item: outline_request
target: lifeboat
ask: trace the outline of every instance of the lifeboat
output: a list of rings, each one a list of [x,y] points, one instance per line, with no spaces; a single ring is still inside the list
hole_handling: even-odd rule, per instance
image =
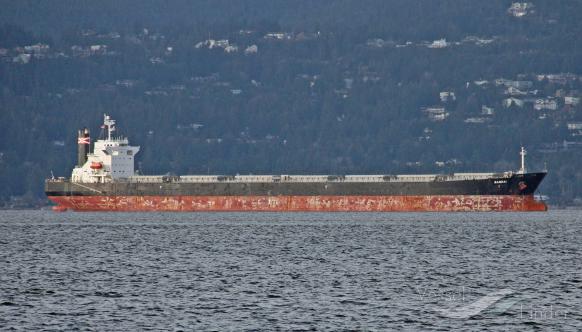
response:
[[[103,167],[102,163],[100,162],[92,162],[90,166],[90,168],[95,170],[102,169]]]

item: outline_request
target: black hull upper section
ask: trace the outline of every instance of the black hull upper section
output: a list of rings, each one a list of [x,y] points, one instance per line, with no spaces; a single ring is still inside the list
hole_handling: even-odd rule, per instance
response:
[[[159,183],[132,183],[126,182],[104,183],[74,183],[67,181],[46,181],[45,191],[47,196],[254,196],[349,196],[365,195],[370,196],[410,196],[433,195],[532,195],[538,187],[545,176],[545,172],[538,173],[514,174],[508,178],[499,178],[493,177],[485,179],[408,182],[387,181],[383,182],[343,182],[339,181],[319,182],[270,182],[266,183],[234,182],[181,182]]]

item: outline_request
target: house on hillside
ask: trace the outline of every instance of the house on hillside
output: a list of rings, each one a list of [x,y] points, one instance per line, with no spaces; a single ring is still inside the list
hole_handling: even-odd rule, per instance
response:
[[[538,81],[542,81],[545,79],[547,79],[549,83],[558,84],[564,85],[571,81],[576,81],[578,77],[575,75],[571,73],[560,73],[556,74],[541,74],[536,76],[536,77]]]
[[[447,42],[445,38],[442,39],[436,40],[432,42],[432,43],[427,46],[430,48],[445,48],[451,44]]]
[[[527,92],[522,91],[512,86],[510,86],[505,90],[505,94],[507,95],[516,96],[523,96],[527,95]]]
[[[577,97],[567,96],[565,98],[564,96],[564,101],[565,105],[575,106],[579,104],[580,100],[581,99]]]
[[[32,55],[30,55],[32,54],[22,53],[13,58],[12,62],[13,61],[15,63],[22,64],[26,64],[30,62]]]
[[[49,51],[50,47],[49,45],[40,43],[39,43],[32,45],[24,46],[24,50],[28,53],[34,53],[36,54],[45,53]]]
[[[264,39],[271,40],[289,40],[293,39],[293,34],[284,32],[270,32],[272,33],[267,33],[264,37]]]
[[[106,54],[107,50],[107,45],[97,44],[95,45],[93,45],[89,46],[89,50],[91,55],[102,55]]]
[[[72,55],[75,57],[87,57],[91,55],[90,49],[82,46],[76,45],[72,45],[74,46],[71,46]]]
[[[249,46],[244,50],[244,54],[247,55],[254,54],[258,53],[258,46],[256,44],[252,44],[254,45]]]
[[[207,39],[209,40],[202,41],[197,43],[194,47],[198,49],[204,48],[205,47],[209,49],[220,48],[221,48],[227,53],[237,52],[238,50],[238,46],[231,44],[230,43],[228,39],[217,40],[211,39]]]
[[[428,115],[427,116],[431,121],[435,121],[435,122],[444,120],[450,115],[446,110],[445,108],[440,106],[435,106],[437,107],[427,107],[421,110]]]
[[[490,116],[494,115],[494,108],[486,106],[487,105],[482,105],[481,112],[482,115],[486,115]]]
[[[540,110],[557,110],[558,106],[558,104],[555,100],[548,98],[544,99],[537,99],[534,104],[534,109],[539,111]]]
[[[116,80],[115,84],[118,86],[126,88],[132,88],[136,86],[139,82],[138,80],[130,79],[119,79],[121,80]]]
[[[532,3],[524,2],[515,2],[509,7],[508,12],[509,14],[515,17],[523,17],[531,13],[533,13],[533,7],[534,7]]]
[[[464,120],[465,123],[478,124],[483,124],[491,121],[491,119],[490,118],[480,117],[471,117]]]
[[[444,92],[440,92],[439,96],[441,101],[446,103],[447,102],[451,101],[455,101],[456,99],[455,93],[451,91],[442,91]]]
[[[229,45],[224,48],[224,50],[227,54],[228,53],[238,52],[238,47],[235,45]]]
[[[510,88],[511,87],[516,89],[525,90],[529,89],[533,86],[533,82],[529,81],[515,81],[502,78],[500,78],[495,80],[495,82],[496,86],[500,86],[502,85],[506,87],[506,88]]]
[[[373,38],[375,39],[371,39],[367,40],[366,44],[368,47],[375,48],[380,48],[394,45],[395,43],[391,41],[386,41],[380,38]]]
[[[582,136],[582,122],[575,122],[571,123],[567,123],[567,128],[572,136]]]
[[[510,108],[511,106],[515,106],[520,107],[520,108],[524,106],[524,102],[523,100],[511,97],[503,100],[503,106],[506,108]]]

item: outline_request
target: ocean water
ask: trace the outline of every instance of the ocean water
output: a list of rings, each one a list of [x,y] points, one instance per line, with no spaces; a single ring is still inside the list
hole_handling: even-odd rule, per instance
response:
[[[0,330],[89,330],[112,331],[139,330],[251,331],[292,330],[298,331],[343,330],[379,331],[402,330],[555,330],[576,331],[582,328],[582,211],[551,211],[547,213],[457,213],[451,214],[335,213],[55,213],[48,211],[0,211]]]

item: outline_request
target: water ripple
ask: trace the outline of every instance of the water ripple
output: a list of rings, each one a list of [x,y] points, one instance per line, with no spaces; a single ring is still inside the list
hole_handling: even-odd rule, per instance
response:
[[[486,330],[495,331],[539,329],[576,331],[582,328],[582,276],[580,272],[582,217],[577,211],[553,211],[549,213],[401,214],[298,213],[222,214],[57,213],[38,211],[0,211],[0,326],[8,330],[202,330],[225,331],[288,330],[304,331],[323,330]],[[491,294],[501,294],[490,302]]]

